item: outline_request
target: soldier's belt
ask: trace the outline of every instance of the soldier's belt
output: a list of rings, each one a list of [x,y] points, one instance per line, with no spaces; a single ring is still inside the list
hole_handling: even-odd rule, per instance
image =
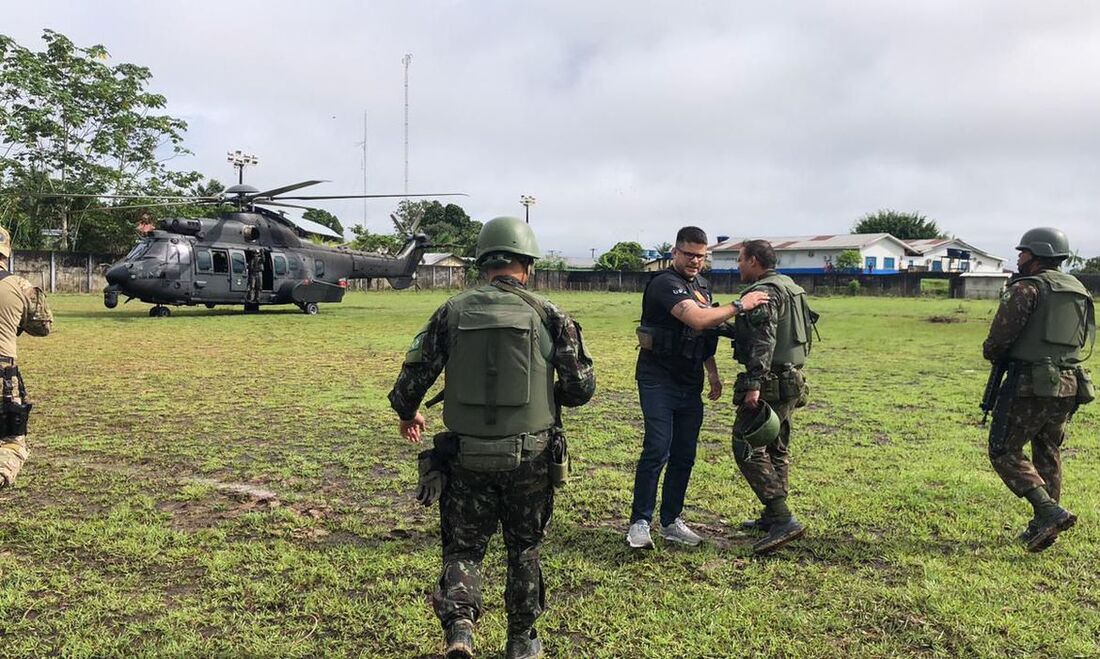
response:
[[[13,365],[17,362],[14,358],[0,355],[0,364]]]
[[[515,469],[524,461],[530,460],[541,454],[549,443],[550,431],[546,430],[535,433],[523,433],[519,435],[495,438],[490,438],[459,435],[458,465],[472,471],[488,472],[509,471]]]

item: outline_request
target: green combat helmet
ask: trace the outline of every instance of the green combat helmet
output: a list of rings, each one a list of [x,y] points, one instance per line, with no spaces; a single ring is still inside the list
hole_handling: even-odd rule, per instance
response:
[[[1030,251],[1034,256],[1045,257],[1064,258],[1070,255],[1069,243],[1065,233],[1059,229],[1051,227],[1040,227],[1029,230],[1025,233],[1016,249]]]
[[[479,265],[486,265],[487,256],[500,254],[502,258],[495,258],[487,265],[505,265],[511,260],[501,253],[526,256],[540,259],[541,255],[535,236],[529,225],[516,217],[497,217],[487,222],[482,228],[479,234],[476,252],[476,260]]]
[[[746,421],[741,428],[735,428],[735,438],[745,442],[755,448],[766,446],[772,442],[779,436],[781,424],[779,417],[766,402],[762,401],[757,409],[755,415]]]

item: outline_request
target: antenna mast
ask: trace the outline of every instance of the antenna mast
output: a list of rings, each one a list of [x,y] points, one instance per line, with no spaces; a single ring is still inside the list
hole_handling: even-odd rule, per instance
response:
[[[408,92],[408,72],[412,57],[412,53],[406,53],[402,59],[404,66],[404,191],[407,196],[408,192],[408,122],[409,111]]]

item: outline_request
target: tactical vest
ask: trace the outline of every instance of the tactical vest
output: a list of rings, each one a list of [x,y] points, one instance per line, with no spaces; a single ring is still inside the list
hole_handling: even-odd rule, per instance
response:
[[[788,363],[798,367],[804,365],[810,350],[813,326],[812,313],[806,301],[806,292],[789,277],[771,271],[763,277],[752,284],[744,293],[760,290],[767,284],[778,289],[782,298],[777,310],[778,314],[775,347],[772,359],[773,368]],[[747,318],[739,315],[736,322],[738,336],[746,336],[748,331]],[[747,351],[734,349],[739,359],[747,359]]]
[[[448,316],[449,357],[445,367],[444,422],[448,429],[461,435],[480,437],[505,437],[546,430],[554,424],[553,370],[549,362],[553,348],[549,331],[531,305],[517,294],[486,284],[457,296],[451,301]]]
[[[1010,359],[1023,362],[1035,363],[1049,360],[1056,365],[1066,367],[1078,364],[1082,361],[1080,351],[1091,340],[1095,339],[1096,328],[1092,296],[1080,281],[1071,275],[1055,270],[1047,270],[1034,275],[1019,278],[1015,281],[1031,281],[1036,283],[1039,291],[1038,303],[1023,330],[1009,352]]]
[[[715,354],[718,342],[718,333],[714,330],[696,330],[668,314],[662,314],[661,321],[666,324],[656,324],[645,317],[649,287],[661,277],[674,276],[683,281],[683,277],[670,268],[649,280],[643,292],[642,307],[642,316],[637,332],[641,349],[650,351],[658,360],[685,360],[701,364]],[[685,282],[684,287],[698,289],[709,300],[709,282],[701,276],[696,276],[693,282]],[[683,367],[681,363],[672,362],[668,367],[675,368]]]

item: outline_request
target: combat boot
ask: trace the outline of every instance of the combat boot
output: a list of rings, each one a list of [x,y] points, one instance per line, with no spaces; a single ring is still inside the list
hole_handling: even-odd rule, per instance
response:
[[[1027,551],[1035,553],[1043,551],[1050,546],[1060,533],[1072,527],[1076,522],[1076,516],[1060,506],[1055,506],[1053,510],[1037,516],[1032,522],[1035,531],[1024,542]]]
[[[474,655],[473,632],[473,623],[468,620],[458,620],[446,628],[445,635],[445,646],[444,655],[445,659],[471,659]]]
[[[767,533],[771,526],[771,522],[763,516],[759,517],[761,518],[746,520],[740,523],[740,531],[748,533]]]
[[[792,516],[785,520],[772,522],[768,531],[768,535],[753,544],[753,553],[758,554],[763,554],[777,549],[789,542],[801,536],[805,531],[805,527]]]
[[[1017,541],[1026,546],[1034,535],[1037,529],[1036,520],[1032,519],[1026,528],[1017,537]],[[1056,542],[1057,536],[1052,536],[1037,547],[1036,551],[1041,551],[1047,549]]]
[[[506,646],[505,655],[506,659],[535,659],[541,656],[542,645],[534,629],[530,629],[516,634],[509,634]]]

